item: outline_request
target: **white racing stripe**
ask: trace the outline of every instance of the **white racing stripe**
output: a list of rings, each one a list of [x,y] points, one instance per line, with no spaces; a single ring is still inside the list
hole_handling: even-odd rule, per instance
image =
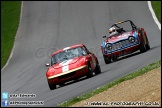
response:
[[[64,61],[59,64],[60,65],[62,66],[62,72],[65,72],[69,70],[69,65],[68,64],[74,59],[72,59]]]
[[[67,60],[60,63],[59,65],[64,66],[69,64],[73,59],[69,59],[71,60]]]

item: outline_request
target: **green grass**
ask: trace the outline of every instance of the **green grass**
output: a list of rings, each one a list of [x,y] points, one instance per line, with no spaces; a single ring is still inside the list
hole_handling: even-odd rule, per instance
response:
[[[1,68],[5,65],[8,59],[12,48],[13,48],[14,40],[17,30],[19,22],[21,7],[21,1],[1,1]]]
[[[151,1],[152,6],[155,12],[156,16],[161,24],[161,1]]]
[[[161,66],[161,60],[158,61],[147,66],[128,75],[123,77],[116,80],[111,83],[101,87],[88,93],[81,95],[81,96],[70,99],[70,100],[60,104],[61,105],[56,106],[59,107],[67,107],[72,105],[76,103],[89,98],[106,90],[114,86],[115,85],[116,85],[124,81],[129,80],[141,75],[150,71]]]

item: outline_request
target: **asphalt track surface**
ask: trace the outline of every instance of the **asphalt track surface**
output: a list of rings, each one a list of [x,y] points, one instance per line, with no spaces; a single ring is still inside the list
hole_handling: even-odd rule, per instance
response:
[[[36,98],[9,98],[9,101],[44,101],[44,106],[56,106],[62,102],[79,95],[86,93],[103,85],[111,82],[117,79],[143,67],[149,64],[161,59],[161,32],[158,28],[153,19],[149,10],[148,5],[146,1],[87,1],[24,1],[21,20],[15,41],[15,45],[12,56],[7,67],[1,70],[1,92],[7,92],[16,94],[23,93],[27,94],[31,93],[36,94]],[[62,87],[57,86],[59,87],[52,91],[49,89],[45,74],[47,69],[44,64],[50,62],[50,54],[54,51],[61,48],[76,44],[81,43],[86,45],[88,49],[94,53],[98,57],[101,67],[102,73],[91,78],[83,78],[76,82],[71,82]],[[102,35],[108,35],[108,28],[114,23],[128,19],[132,20],[137,26],[145,27],[150,43],[151,49],[146,52],[141,54],[137,52],[131,56],[126,57],[122,58],[117,61],[107,65],[104,63],[100,48],[101,43],[103,40]]]

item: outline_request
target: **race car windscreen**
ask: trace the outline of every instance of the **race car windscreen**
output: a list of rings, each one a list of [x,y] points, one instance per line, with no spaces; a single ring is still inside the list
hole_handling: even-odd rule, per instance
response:
[[[51,61],[51,65],[62,62],[66,60],[72,59],[78,57],[78,56],[82,56],[86,54],[86,53],[83,48],[79,47],[75,48],[73,48],[71,49],[65,50],[56,54],[52,56]]]
[[[127,31],[131,31],[132,29],[132,27],[129,21],[128,22],[120,23],[122,24],[117,24],[117,26],[119,26],[114,28],[119,29],[118,27],[123,28],[123,30]]]

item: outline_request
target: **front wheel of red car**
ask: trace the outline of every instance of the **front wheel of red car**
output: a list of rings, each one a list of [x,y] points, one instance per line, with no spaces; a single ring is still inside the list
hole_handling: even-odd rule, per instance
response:
[[[96,66],[95,70],[95,74],[100,74],[101,73],[101,69],[99,63],[97,63]]]
[[[50,90],[52,90],[56,89],[56,85],[52,84],[48,82],[48,83]]]
[[[89,78],[93,76],[93,73],[90,63],[88,65],[88,72],[87,77]]]

